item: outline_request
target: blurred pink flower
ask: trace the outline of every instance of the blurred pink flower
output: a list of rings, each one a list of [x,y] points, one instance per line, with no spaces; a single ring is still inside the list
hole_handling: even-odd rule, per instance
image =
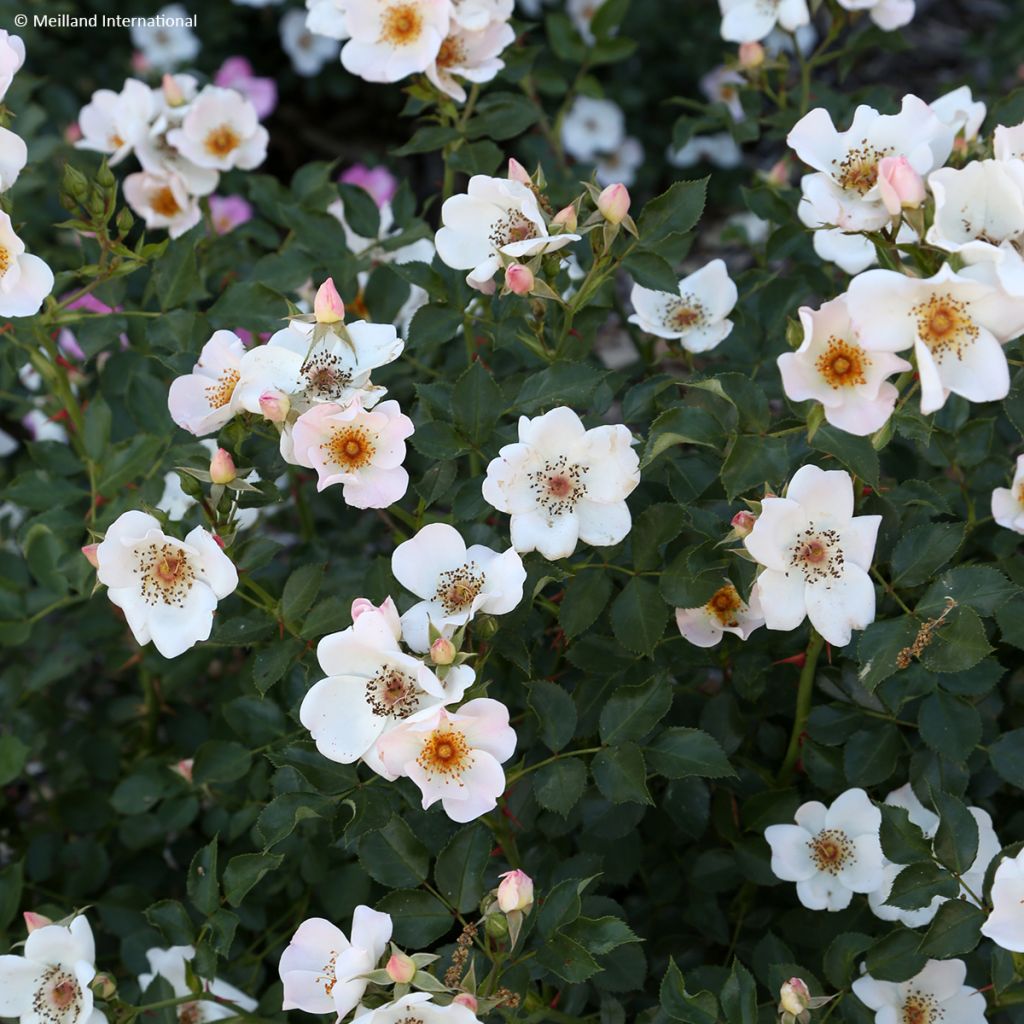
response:
[[[253,209],[250,203],[240,195],[221,196],[211,195],[209,201],[211,214],[215,230],[219,234],[225,234],[250,220],[253,215]]]
[[[277,106],[277,86],[273,78],[254,76],[251,63],[244,57],[239,56],[227,58],[223,63],[214,76],[214,85],[235,89],[249,99],[261,120],[269,116]]]
[[[358,186],[369,192],[379,207],[391,201],[397,190],[398,182],[394,175],[384,166],[379,166],[371,168],[359,163],[353,165],[344,171],[339,177],[339,182]]]

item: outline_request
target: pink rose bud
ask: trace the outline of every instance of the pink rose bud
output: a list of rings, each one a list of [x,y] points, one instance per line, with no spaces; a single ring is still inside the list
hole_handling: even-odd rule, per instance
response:
[[[181,777],[187,782],[191,783],[193,776],[193,758],[182,759],[170,766],[170,770]]]
[[[531,180],[530,176],[523,165],[514,158],[510,158],[508,162],[508,179],[527,185],[531,185]]]
[[[534,286],[535,281],[533,272],[526,265],[515,263],[506,268],[505,274],[505,284],[512,293],[522,296],[530,293]]]
[[[397,984],[407,984],[411,982],[416,973],[417,968],[413,960],[407,955],[401,952],[396,952],[391,956],[386,965],[385,969],[390,979]]]
[[[97,998],[107,1000],[111,999],[116,994],[117,988],[115,979],[108,973],[101,972],[95,975],[89,985],[89,987]]]
[[[534,886],[531,877],[519,869],[504,873],[500,876],[502,880],[497,888],[497,901],[500,909],[505,913],[528,910],[534,902]]]
[[[314,312],[317,324],[330,324],[342,321],[345,313],[344,305],[337,291],[332,278],[328,278],[319,288],[316,294],[314,302]]]
[[[224,448],[218,448],[211,460],[209,472],[213,483],[223,485],[229,483],[237,477],[236,467],[231,456]]]
[[[574,205],[570,204],[558,212],[552,219],[552,224],[560,226],[567,232],[574,232],[578,225],[577,211]]]
[[[97,552],[98,544],[93,543],[81,547],[81,552],[93,568],[98,568],[98,563]]]
[[[82,132],[78,122],[71,122],[65,129],[63,134],[66,143],[73,144],[82,138]]]
[[[627,188],[621,182],[607,186],[600,194],[597,201],[598,210],[609,223],[618,224],[627,216],[631,203],[631,199]]]
[[[52,920],[44,915],[34,912],[23,912],[23,916],[27,930],[30,933],[38,929],[53,924]]]
[[[275,423],[282,423],[286,420],[290,410],[290,399],[286,394],[275,390],[269,390],[262,393],[259,398],[259,404],[261,412],[268,421]]]
[[[170,74],[164,74],[162,81],[162,89],[165,102],[171,107],[177,107],[182,105],[186,102],[184,94],[179,84],[174,76]]]
[[[798,1016],[808,1009],[811,999],[809,990],[806,984],[802,979],[794,977],[790,979],[781,986],[780,993],[780,1010]]]
[[[762,45],[758,42],[748,42],[740,45],[738,52],[738,59],[740,67],[747,70],[753,69],[758,67],[765,61],[765,51]]]
[[[886,157],[879,161],[877,170],[879,189],[882,200],[888,212],[895,217],[903,208],[919,208],[925,200],[925,186],[921,177],[904,156]]]
[[[437,638],[430,646],[430,657],[431,661],[434,665],[443,666],[451,665],[455,659],[457,651],[452,641],[447,638],[442,636]]]
[[[474,995],[466,992],[462,992],[457,994],[452,1000],[452,1003],[465,1007],[475,1014],[478,1008],[478,1001]]]
[[[731,525],[734,531],[740,536],[746,536],[750,534],[756,522],[757,517],[752,513],[748,511],[741,511],[732,516]]]

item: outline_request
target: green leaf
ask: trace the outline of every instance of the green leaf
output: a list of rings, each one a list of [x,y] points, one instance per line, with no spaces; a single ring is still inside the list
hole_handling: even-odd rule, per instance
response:
[[[790,461],[786,438],[750,435],[740,435],[736,439],[722,469],[721,480],[730,501],[745,492],[767,483],[777,486],[788,476]]]
[[[437,857],[434,872],[436,886],[446,900],[462,913],[468,913],[477,908],[485,891],[484,877],[490,858],[493,841],[492,833],[484,826],[476,824],[462,829],[456,833]]]
[[[897,658],[900,652],[912,644],[920,626],[911,616],[904,616],[900,618],[873,622],[861,635],[857,643],[857,653],[860,665],[857,675],[859,682],[869,691],[874,691],[879,684],[898,671]]]
[[[407,349],[418,356],[421,351],[436,347],[452,339],[463,322],[463,314],[461,310],[448,306],[430,304],[420,308],[414,315],[408,328]]]
[[[555,683],[541,680],[531,683],[529,689],[529,705],[537,717],[542,740],[548,748],[554,752],[561,750],[572,738],[575,733],[577,722],[577,712],[575,704],[568,692]]]
[[[864,952],[871,946],[874,940],[871,936],[854,932],[844,932],[834,938],[826,951],[823,961],[824,974],[834,989],[841,989],[847,986],[852,979],[860,976],[859,966]]]
[[[930,671],[940,673],[962,672],[975,666],[993,650],[988,641],[983,622],[975,611],[966,606],[957,606],[947,617],[943,624],[932,632],[930,642],[921,656],[921,664]]]
[[[894,549],[892,560],[893,585],[898,588],[918,585],[926,582],[956,554],[964,540],[965,530],[963,524],[935,523],[916,527],[902,536]]]
[[[57,595],[65,595],[68,590],[67,574],[60,570],[59,563],[62,553],[62,547],[60,541],[50,528],[42,523],[36,522],[26,530],[22,544],[26,563],[33,576],[41,586]]]
[[[322,816],[329,816],[332,806],[328,799],[318,794],[305,792],[289,792],[277,795],[263,808],[257,820],[254,831],[262,843],[264,850],[268,850],[291,835],[301,821]]]
[[[679,278],[672,266],[663,258],[655,253],[637,250],[624,259],[622,266],[635,282],[645,288],[666,292],[674,295],[678,294],[678,284]]]
[[[634,576],[613,602],[611,610],[611,622],[616,639],[626,648],[636,653],[650,656],[664,633],[669,617],[669,611],[655,584],[644,578]]]
[[[296,569],[289,577],[284,587],[281,600],[281,614],[289,625],[298,626],[301,619],[313,604],[320,589],[325,569],[324,564],[309,564]]]
[[[26,745],[16,736],[12,734],[0,735],[0,786],[4,786],[16,779],[22,773],[30,748]]]
[[[972,866],[978,854],[979,834],[977,822],[964,803],[952,794],[932,789],[932,798],[940,820],[933,842],[935,856],[941,864],[959,875],[966,873]]]
[[[235,855],[228,863],[224,872],[223,883],[225,895],[231,906],[238,907],[251,889],[261,881],[268,872],[275,871],[281,864],[284,858],[282,854],[254,853]]]
[[[924,699],[918,712],[918,722],[921,739],[936,752],[958,763],[964,763],[981,740],[982,730],[981,719],[973,704],[939,690]]]
[[[359,843],[359,857],[364,870],[376,881],[389,888],[407,888],[421,884],[428,877],[430,858],[427,849],[400,817],[394,815],[384,828],[368,833],[362,837]]]
[[[366,189],[352,184],[338,183],[337,187],[343,204],[345,220],[354,233],[364,238],[375,239],[380,235],[380,217],[377,203]]]
[[[867,951],[864,960],[868,973],[878,980],[898,982],[910,979],[923,968],[928,958],[919,949],[920,936],[912,930],[899,928],[873,943]]]
[[[587,768],[584,762],[577,757],[561,759],[539,769],[533,775],[533,790],[538,803],[544,808],[566,817],[581,798],[587,779]]]
[[[253,683],[258,692],[263,695],[285,675],[294,660],[301,655],[305,648],[304,644],[296,638],[290,637],[256,651],[252,658],[252,677]]]
[[[394,889],[377,902],[375,910],[392,915],[394,927],[393,941],[405,947],[422,948],[434,942],[450,930],[454,921],[452,914],[443,903],[430,893],[415,889]]]
[[[718,422],[705,410],[695,406],[678,405],[661,413],[651,426],[640,467],[646,467],[665,451],[679,444],[690,444],[719,449],[723,441],[722,429]]]
[[[466,128],[467,137],[472,139],[486,137],[498,141],[513,138],[522,134],[536,122],[541,115],[540,110],[530,101],[528,97],[517,92],[488,92],[477,105],[475,114],[470,120]]]
[[[208,844],[200,848],[193,857],[188,870],[186,881],[188,897],[195,907],[203,914],[209,915],[215,912],[219,905],[218,858],[218,836],[214,837]]]
[[[596,620],[608,602],[613,590],[613,585],[609,574],[589,571],[580,571],[567,583],[560,607],[559,624],[568,638],[575,637],[589,628]]]
[[[5,930],[16,915],[21,904],[24,881],[24,867],[23,862],[18,860],[0,869],[0,930]]]
[[[889,896],[885,901],[887,905],[907,910],[914,910],[927,907],[935,896],[954,898],[959,893],[959,884],[955,878],[938,865],[930,861],[923,861],[904,868],[895,876]]]
[[[882,815],[880,834],[882,850],[886,858],[896,864],[910,864],[931,859],[931,843],[924,835],[921,829],[909,819],[909,814],[905,808],[885,803],[878,805]]]
[[[486,441],[502,414],[504,403],[501,391],[491,375],[479,361],[474,361],[455,383],[452,392],[452,409],[456,427],[466,436],[478,445]]]
[[[689,231],[695,226],[703,212],[707,183],[707,178],[694,181],[680,181],[673,184],[668,190],[647,203],[640,215],[637,225],[643,248],[650,250],[656,249],[658,244],[672,234],[681,234]]]
[[[859,786],[874,786],[889,778],[895,770],[897,761],[903,750],[902,741],[897,727],[887,724],[881,726],[857,731],[845,744],[843,752],[844,770],[851,784]]]
[[[976,948],[981,939],[981,927],[986,917],[985,911],[964,899],[950,899],[941,905],[927,932],[920,941],[920,952],[929,959],[945,959],[965,955]]]
[[[999,776],[1017,789],[1024,789],[1024,728],[1019,728],[1004,733],[989,745],[988,752],[992,767]]]
[[[252,762],[252,755],[248,748],[235,741],[211,740],[200,746],[195,756],[193,767],[193,780],[198,785],[232,782],[242,778],[249,772]]]
[[[966,605],[982,616],[991,616],[1009,601],[1021,593],[1021,588],[1011,582],[994,566],[980,565],[954,567],[943,572],[929,587],[915,609],[917,614],[927,617],[939,616],[946,607],[946,597],[951,597],[960,605]]]
[[[729,1024],[757,1024],[758,1015],[756,982],[748,970],[734,958],[729,976],[722,988],[720,995],[722,1010]]]
[[[615,804],[630,802],[654,805],[646,784],[646,768],[642,751],[635,743],[629,742],[620,746],[608,747],[598,752],[591,762],[591,771],[599,790],[606,799]]]
[[[658,724],[667,713],[672,703],[672,687],[668,677],[658,673],[645,682],[637,685],[618,687],[602,708],[600,716],[600,735],[603,744],[610,745],[643,738]]]
[[[179,901],[166,899],[153,904],[146,909],[145,914],[146,919],[159,930],[170,945],[191,945],[194,941],[194,928],[186,910]]]
[[[685,727],[672,727],[661,733],[647,748],[647,758],[652,770],[670,779],[679,779],[694,776],[705,778],[724,778],[736,775],[718,741],[708,733],[701,730]]]
[[[592,955],[577,941],[560,932],[555,932],[537,952],[536,961],[539,966],[569,983],[579,983],[587,980],[602,969]]]
[[[684,978],[672,957],[662,980],[659,991],[659,1001],[661,1009],[669,1019],[687,1024],[718,1024],[718,1002],[711,993],[703,991],[691,996],[686,990]]]
[[[560,405],[567,405],[577,408],[586,408],[598,386],[605,378],[607,372],[587,363],[559,362],[537,373],[530,374],[522,385],[515,401],[515,408],[523,414],[532,415]]]
[[[854,475],[875,488],[879,487],[879,476],[880,468],[878,454],[874,449],[869,438],[852,435],[828,424],[822,424],[815,433],[810,446],[814,449],[834,456]]]

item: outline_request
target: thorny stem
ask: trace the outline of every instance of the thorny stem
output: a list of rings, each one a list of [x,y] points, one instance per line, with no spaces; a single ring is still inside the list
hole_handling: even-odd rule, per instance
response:
[[[778,785],[783,786],[790,784],[800,754],[801,740],[811,708],[814,682],[817,662],[824,645],[824,638],[813,629],[806,652],[805,661],[799,679],[795,715],[786,756],[778,776]]]

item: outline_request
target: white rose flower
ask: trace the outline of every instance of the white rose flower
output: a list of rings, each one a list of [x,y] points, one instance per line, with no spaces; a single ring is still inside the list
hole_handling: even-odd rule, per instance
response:
[[[828,807],[817,801],[805,803],[795,813],[795,824],[771,825],[764,832],[772,851],[771,867],[774,874],[782,880],[796,882],[798,899],[807,909],[837,911],[848,907],[854,893],[869,893],[881,884],[883,860],[879,837],[881,813],[861,788],[846,790]]]
[[[115,165],[122,161],[149,132],[150,126],[158,113],[152,89],[143,82],[129,78],[125,82],[120,93],[107,89],[94,91],[89,103],[79,112],[79,125],[83,136],[75,145],[77,149],[90,150],[110,155],[109,164]]]
[[[975,140],[986,115],[987,109],[984,102],[974,100],[969,86],[962,86],[945,94],[930,104],[931,108],[941,120],[957,133],[962,133],[964,140],[968,142]],[[997,158],[1003,159],[997,152]]]
[[[218,432],[235,414],[240,408],[238,385],[241,375],[242,358],[247,353],[244,344],[235,333],[225,330],[216,331],[204,346],[191,374],[178,377],[171,384],[168,397],[168,408],[174,422],[184,429],[199,436]]]
[[[598,156],[595,161],[595,176],[598,183],[602,187],[618,182],[627,186],[634,184],[638,170],[643,166],[645,158],[644,148],[637,138],[630,136],[625,138],[616,150]]]
[[[124,196],[134,212],[143,218],[147,228],[166,228],[171,238],[178,238],[197,224],[201,218],[201,212],[197,198],[190,195],[182,178],[172,172],[164,174],[144,171],[125,176],[123,186]]]
[[[450,0],[363,0],[358,5],[349,4],[346,11],[346,26],[351,37],[341,52],[342,63],[349,72],[371,82],[395,82],[411,74],[424,72],[436,57],[449,30],[451,9]]]
[[[457,79],[478,83],[490,82],[505,66],[499,55],[515,40],[515,32],[507,22],[496,20],[478,30],[470,30],[453,22],[451,31],[445,38],[434,60],[426,69],[426,75],[435,86],[458,102],[465,102],[467,95],[464,88]]]
[[[315,76],[325,64],[336,59],[341,51],[337,40],[314,32],[307,24],[307,16],[301,9],[290,9],[282,16],[279,29],[282,48],[289,57],[294,71],[299,75],[305,77]]]
[[[24,1024],[105,1024],[106,1016],[94,1006],[94,995],[89,986],[95,975],[95,945],[91,929],[85,916],[76,916],[69,925],[51,924],[32,929],[25,943],[22,955],[0,955],[0,1017],[20,1018]]]
[[[522,600],[526,572],[519,554],[512,547],[500,553],[482,545],[467,546],[457,529],[446,524],[434,523],[422,527],[411,539],[400,544],[392,554],[392,573],[401,584],[421,599],[402,616],[402,629],[405,641],[412,650],[423,653],[430,648],[429,623],[433,624],[442,634],[449,635],[456,628],[464,625],[478,613],[497,615],[510,613]]]
[[[1003,161],[1015,160],[1024,158],[1024,123],[1009,127],[1000,125],[996,126],[993,135],[993,146],[995,159]]]
[[[607,425],[586,430],[576,412],[566,407],[559,407],[535,418],[519,417],[519,441],[501,448],[498,456],[489,465],[482,489],[485,500],[499,511],[510,513],[512,546],[522,554],[536,549],[549,560],[571,556],[579,541],[597,546],[617,545],[629,532],[632,520],[625,499],[640,482],[639,462],[628,427]]]
[[[676,608],[675,613],[676,623],[681,635],[693,645],[702,648],[711,648],[717,646],[726,632],[739,636],[741,640],[746,640],[753,631],[764,625],[764,619],[756,593],[752,594],[749,604],[743,601],[732,582],[726,582],[703,607],[691,608]]]
[[[997,488],[993,490],[991,500],[991,512],[996,524],[1024,535],[1024,455],[1017,457],[1014,475],[1010,488]]]
[[[306,18],[306,26],[312,33],[340,41],[348,39],[349,35],[345,14],[349,0],[306,0],[306,7],[308,12]]]
[[[813,400],[822,404],[826,421],[842,430],[860,436],[873,433],[882,427],[892,414],[898,395],[897,389],[887,380],[891,375],[911,370],[911,364],[889,352],[866,352],[851,324],[848,310],[843,296],[823,304],[817,311],[803,306],[798,311],[805,335],[798,350],[780,355],[777,361],[786,395],[793,401]]]
[[[192,103],[180,126],[167,132],[167,141],[187,159],[198,166],[220,170],[228,170],[232,168],[251,169],[262,163],[266,155],[268,132],[260,123],[255,109],[250,100],[235,90],[208,85]]]
[[[1009,296],[993,285],[954,272],[947,263],[931,279],[912,278],[892,270],[870,270],[853,279],[846,297],[851,320],[864,348],[871,352],[899,352],[913,347],[921,384],[921,411],[926,414],[940,410],[951,392],[976,403],[1003,399],[1009,391],[1009,371],[1002,345],[1024,330],[1024,301]]]
[[[727,317],[736,304],[738,293],[724,262],[717,258],[678,282],[678,294],[653,290],[634,283],[630,298],[636,312],[629,317],[629,322],[636,324],[644,331],[661,338],[679,340],[683,348],[691,352],[703,352],[714,348],[732,332],[733,324]]]
[[[14,231],[9,214],[0,211],[0,316],[11,317],[22,317],[31,316],[38,312],[45,298],[52,292],[55,277],[47,264],[39,257],[26,253],[24,243]]]
[[[476,32],[483,30],[494,21],[507,22],[513,15],[515,0],[451,0],[451,17],[456,24],[469,31]]]
[[[173,3],[160,9],[156,14],[163,17],[167,23],[162,25],[135,24],[130,28],[133,45],[142,52],[148,64],[159,71],[170,70],[177,65],[191,62],[200,52],[200,40],[185,22],[190,16],[183,4]]]
[[[843,470],[824,471],[814,465],[805,465],[792,477],[785,497],[765,497],[761,512],[743,545],[764,568],[754,584],[768,629],[793,630],[808,616],[814,628],[833,646],[847,646],[853,629],[864,629],[875,618],[875,591],[869,575],[881,516],[855,516],[852,477]]]
[[[509,179],[475,175],[470,178],[467,193],[453,196],[444,202],[441,212],[443,226],[436,232],[435,241],[438,257],[451,268],[471,270],[466,282],[479,289],[493,287],[492,279],[502,264],[502,256],[514,260],[559,250],[581,237],[576,234],[550,234],[534,193],[525,185]]]
[[[725,41],[739,43],[761,41],[778,26],[791,33],[810,23],[810,14],[805,0],[718,0],[722,15],[721,34]]]
[[[562,123],[562,140],[565,150],[576,160],[590,162],[599,154],[617,150],[626,138],[624,110],[611,100],[594,98],[584,95],[578,95],[564,117]]]
[[[740,89],[747,84],[747,78],[739,71],[724,65],[720,65],[700,78],[700,88],[710,103],[721,103],[726,106],[733,120],[737,122],[744,120],[745,116],[740,97]]]
[[[413,992],[395,1001],[359,1014],[353,1019],[352,1024],[439,1024],[478,1024],[478,1019],[473,1012],[464,1006],[453,1002],[443,1006],[436,1004],[428,993],[420,992]]]
[[[392,933],[391,916],[361,905],[354,909],[350,941],[341,930],[323,918],[308,919],[300,925],[280,959],[279,970],[284,989],[283,1010],[298,1009],[317,1014],[335,1014],[339,1020],[358,1006],[368,983],[362,976],[373,970],[388,946]]]
[[[25,49],[23,41],[20,37],[10,34],[5,30],[0,29],[0,101],[3,100],[17,72],[24,65],[25,55]]]
[[[5,128],[0,128],[0,192],[7,191],[16,181],[21,171],[25,167],[27,160],[27,147],[24,141],[13,132]]]
[[[681,168],[689,168],[702,162],[706,162],[723,169],[731,169],[739,166],[743,159],[742,151],[732,135],[726,132],[694,136],[681,147],[669,149],[667,156],[668,162],[673,166]]]
[[[566,10],[576,29],[585,43],[591,45],[596,41],[591,24],[598,11],[607,0],[566,0]]]
[[[929,960],[921,971],[911,979],[901,982],[880,981],[865,972],[851,984],[854,995],[875,1014],[875,1024],[894,1024],[897,1020],[925,1024],[937,1024],[941,1021],[958,1024],[986,1024],[986,999],[975,987],[966,984],[966,964],[959,959]]]
[[[127,511],[114,522],[97,548],[97,579],[107,586],[109,599],[123,611],[138,644],[153,643],[164,657],[173,658],[209,637],[218,600],[230,595],[238,585],[237,571],[212,535],[202,527],[196,527],[182,541],[164,534],[154,516],[138,511]]]
[[[886,31],[891,31],[906,25],[913,19],[915,12],[915,0],[838,0],[840,7],[850,11],[867,11],[872,21],[880,28]]]
[[[194,959],[195,949],[191,946],[173,946],[168,948],[150,948],[146,953],[151,972],[139,975],[139,987],[144,990],[150,985],[156,976],[161,976],[170,984],[176,997],[186,997],[192,993],[186,975],[186,963]],[[193,1002],[180,1004],[175,1008],[180,1024],[210,1024],[215,1021],[238,1016],[232,1007],[205,1000],[197,1000]],[[205,980],[201,981],[206,992],[229,1001],[249,1013],[257,1009],[257,1001],[230,984],[219,979]]]
[[[991,892],[992,911],[981,928],[982,933],[1002,948],[1017,953],[1024,953],[1024,851],[1011,858],[1005,858],[999,863],[994,875]]]

